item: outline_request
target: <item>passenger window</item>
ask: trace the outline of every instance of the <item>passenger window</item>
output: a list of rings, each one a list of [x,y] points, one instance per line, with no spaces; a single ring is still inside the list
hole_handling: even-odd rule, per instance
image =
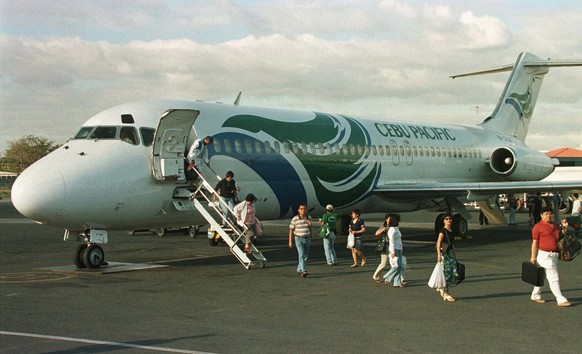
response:
[[[411,147],[407,145],[406,148],[406,154],[407,156],[411,156]]]
[[[272,150],[271,147],[270,143],[267,141],[264,142],[265,152],[266,154],[270,154]]]
[[[221,153],[222,149],[222,144],[220,140],[221,139],[215,138],[214,137],[212,146],[213,145],[216,152],[217,153]]]
[[[239,139],[235,139],[234,141],[234,145],[236,153],[241,154],[242,152],[242,145]]]
[[[75,139],[85,139],[89,136],[90,132],[95,128],[93,127],[82,127],[79,132],[78,132],[74,138]]]
[[[259,141],[255,141],[255,149],[257,153],[257,154],[261,154],[262,152],[262,143]]]
[[[401,146],[399,147],[400,155],[400,156],[404,156],[404,150],[403,146]]]
[[[435,151],[434,147],[431,147],[430,150],[432,158],[433,157],[435,156]]]
[[[382,156],[384,155],[384,149],[382,145],[379,145],[378,147],[379,155]]]
[[[364,151],[365,155],[369,155],[370,153],[370,148],[367,144],[365,147],[364,145]]]
[[[231,152],[232,154],[232,147],[231,143],[229,139],[224,139],[224,144],[225,152],[230,154]]]
[[[280,144],[278,141],[275,141],[274,144],[274,148],[276,153],[279,154],[281,153]]]
[[[151,128],[140,128],[140,131],[143,145],[146,146],[150,146],[152,145],[155,133],[155,129]]]
[[[245,139],[245,150],[247,154],[252,154],[252,142],[249,140]]]
[[[363,155],[364,151],[362,146],[361,145],[357,145],[357,151],[358,155]]]
[[[133,145],[137,145],[138,143],[137,133],[134,127],[122,127],[120,131],[120,140],[123,140],[122,141]]]
[[[352,155],[356,155],[356,146],[352,145],[349,145],[350,153]]]
[[[372,154],[372,155],[376,156],[377,154],[377,149],[375,145],[372,145],[372,150],[371,148]]]
[[[385,151],[387,156],[391,156],[391,150],[389,146],[387,146],[389,145],[385,146]]]
[[[299,150],[298,146],[296,142],[292,142],[292,149],[294,154],[298,156]]]
[[[283,146],[284,153],[288,154],[289,152],[290,154],[290,150],[289,145],[286,141],[285,143],[284,141]]]
[[[92,134],[91,133],[90,139],[115,139],[117,130],[117,127],[97,127]]]
[[[315,145],[314,143],[310,143],[309,148],[310,146],[310,153],[312,154],[316,154],[316,150]],[[321,145],[322,144],[318,145],[321,146]]]

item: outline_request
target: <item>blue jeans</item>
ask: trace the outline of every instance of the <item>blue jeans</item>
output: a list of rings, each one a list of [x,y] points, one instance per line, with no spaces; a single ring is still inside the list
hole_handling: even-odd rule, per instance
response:
[[[402,250],[396,249],[395,248],[394,252],[398,260],[398,266],[396,267],[392,267],[387,273],[384,277],[386,281],[390,282],[394,281],[393,285],[398,288],[401,284],[403,266],[402,265]]]
[[[307,257],[308,259],[309,247],[310,249],[311,238],[307,237],[303,238],[295,236],[295,244],[297,249],[299,262],[297,268],[297,272],[303,273],[307,271],[306,262]]]
[[[236,225],[235,218],[233,214],[229,211],[226,208],[221,202],[220,204],[220,208],[222,211],[224,216],[223,217],[222,221],[223,225],[226,225],[226,218]],[[233,210],[235,206],[234,198],[232,197],[228,198],[222,197],[220,197],[228,206],[231,210]]]
[[[334,247],[334,243],[336,238],[335,232],[334,231],[330,231],[328,237],[328,238],[323,239],[323,243],[326,260],[328,265],[336,264],[337,262],[336,252]]]

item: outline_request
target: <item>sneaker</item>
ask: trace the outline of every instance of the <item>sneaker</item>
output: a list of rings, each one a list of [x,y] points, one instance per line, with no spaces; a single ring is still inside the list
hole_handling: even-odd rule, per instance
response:
[[[539,304],[544,304],[545,302],[545,300],[541,298],[537,299],[533,299],[533,298],[530,300]]]
[[[572,304],[570,302],[566,301],[564,302],[558,303],[558,306],[561,307],[570,307]]]

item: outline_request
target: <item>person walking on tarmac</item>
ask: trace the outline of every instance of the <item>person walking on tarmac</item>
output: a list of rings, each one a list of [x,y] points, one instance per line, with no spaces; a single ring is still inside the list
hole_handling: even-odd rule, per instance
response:
[[[337,264],[337,258],[335,249],[334,245],[336,238],[336,222],[339,217],[338,213],[334,211],[333,205],[329,204],[326,207],[326,212],[322,216],[319,222],[320,226],[327,225],[329,232],[326,238],[323,239],[323,243],[326,260],[328,265],[332,266]]]
[[[297,249],[298,257],[297,273],[304,278],[308,276],[307,267],[307,262],[311,241],[311,233],[312,223],[311,216],[308,215],[306,211],[306,205],[302,203],[298,207],[298,214],[292,218],[289,228],[289,248],[293,248],[293,238],[295,241],[295,245]]]

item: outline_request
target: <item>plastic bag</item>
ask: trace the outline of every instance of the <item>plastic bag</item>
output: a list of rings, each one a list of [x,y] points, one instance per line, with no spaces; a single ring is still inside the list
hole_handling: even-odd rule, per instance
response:
[[[435,266],[435,267],[431,276],[428,282],[428,286],[431,288],[435,289],[439,289],[446,288],[447,284],[445,279],[443,263],[442,262],[438,262]]]
[[[352,249],[355,245],[355,237],[351,232],[348,236],[347,243],[347,247],[348,249]]]

